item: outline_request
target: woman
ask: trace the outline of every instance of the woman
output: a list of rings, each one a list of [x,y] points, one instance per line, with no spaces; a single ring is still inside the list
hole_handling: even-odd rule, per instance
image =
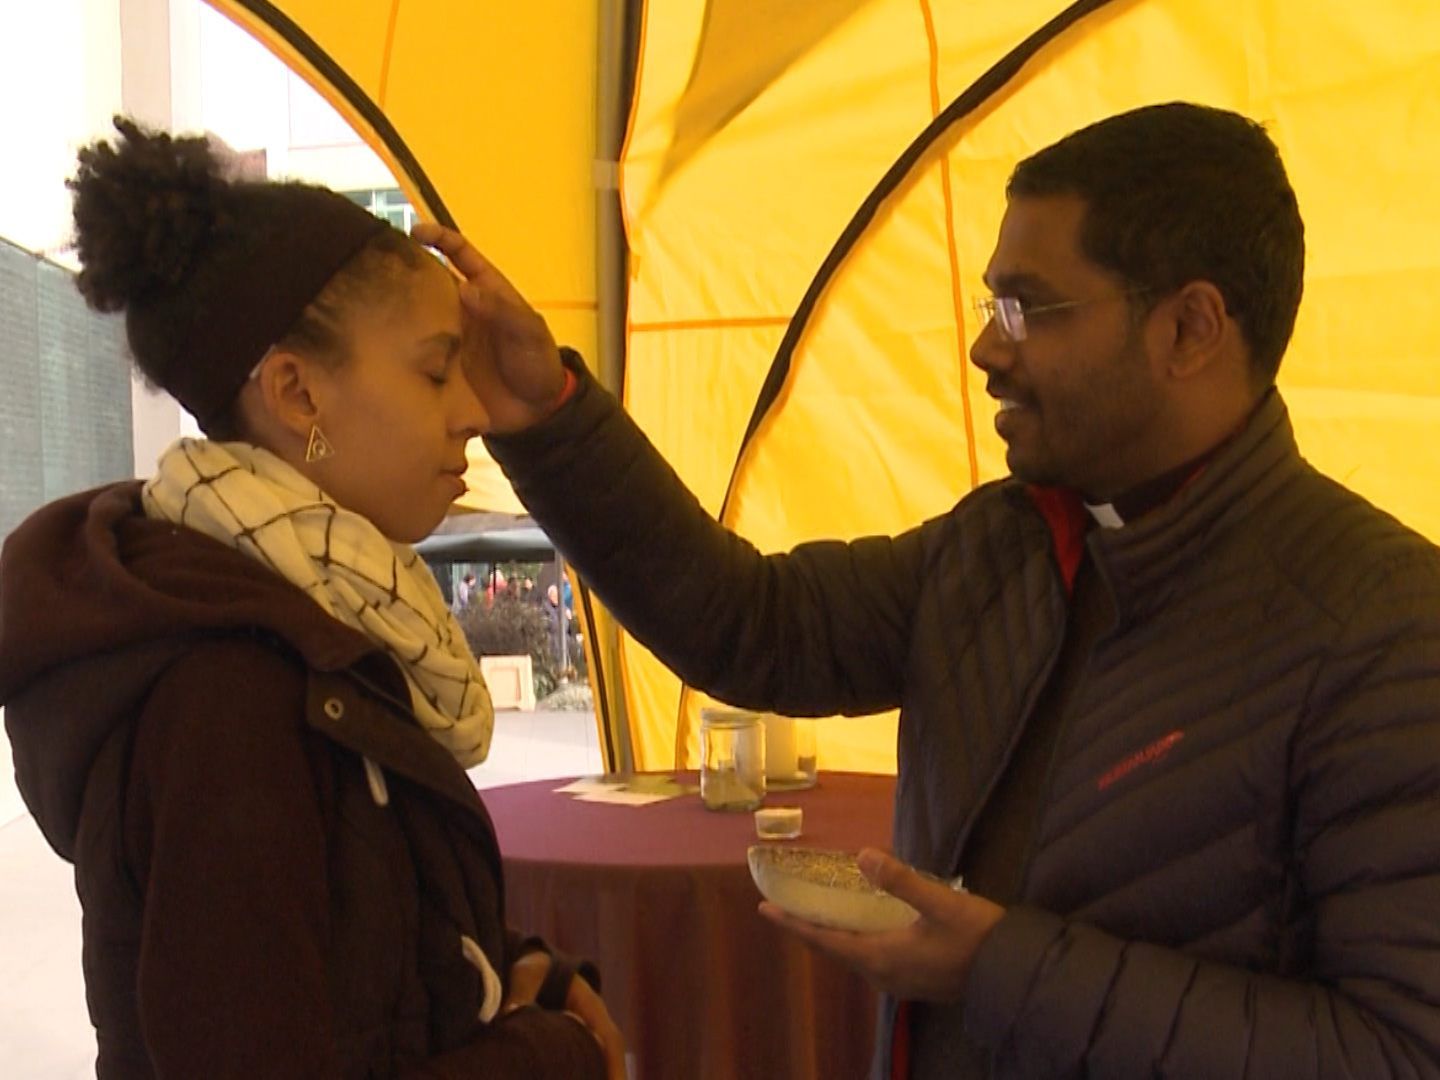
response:
[[[22,794],[53,847],[73,863],[84,912],[84,967],[101,1077],[624,1076],[622,1043],[586,971],[505,928],[500,858],[490,821],[463,768],[485,759],[494,719],[484,681],[433,579],[408,545],[426,535],[464,488],[465,446],[488,422],[460,368],[461,310],[453,276],[414,242],[335,193],[301,185],[230,181],[206,141],[150,133],[117,118],[120,139],[82,149],[74,190],[82,294],[99,311],[124,311],[132,355],[144,376],[179,399],[210,438],[180,440],[163,455],[152,480],[91,490],[41,509],[9,538],[0,561],[0,686]]]

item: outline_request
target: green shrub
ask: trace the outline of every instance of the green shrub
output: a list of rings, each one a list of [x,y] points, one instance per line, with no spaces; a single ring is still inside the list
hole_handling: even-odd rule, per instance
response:
[[[487,604],[483,592],[459,613],[458,619],[475,656],[498,655],[529,655],[532,659],[535,695],[537,699],[545,697],[555,689],[559,682],[556,662],[551,650],[547,622],[539,605],[515,597],[507,590],[498,594],[492,603]]]

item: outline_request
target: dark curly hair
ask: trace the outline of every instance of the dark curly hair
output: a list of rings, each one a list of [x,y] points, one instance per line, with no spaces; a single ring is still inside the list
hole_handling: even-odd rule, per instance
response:
[[[1169,103],[1132,110],[1085,127],[1018,164],[1008,183],[1007,196],[1077,195],[1087,204],[1080,244],[1088,259],[1146,290],[1149,304],[1194,280],[1206,280],[1218,288],[1250,347],[1252,381],[1259,389],[1272,384],[1293,330],[1303,288],[1304,229],[1296,199],[1277,149],[1261,125],[1236,113],[1188,103]]]
[[[218,196],[226,184],[207,139],[176,138],[164,133],[146,134],[132,121],[118,117],[113,122],[123,141],[117,146],[102,140],[79,150],[79,169],[68,185],[74,193],[73,211],[81,270],[76,285],[91,307],[100,312],[122,311],[131,303],[180,285],[206,247],[237,227]]]
[[[289,347],[329,364],[342,364],[349,351],[344,319],[353,304],[374,302],[402,270],[419,267],[426,255],[418,244],[336,193],[307,185],[231,179],[227,158],[206,139],[145,130],[131,119],[116,117],[117,142],[97,141],[78,152],[79,168],[71,182],[77,249],[82,268],[75,283],[89,305],[101,312],[125,312],[131,354],[147,381],[179,399],[213,438],[242,437],[234,402],[250,370],[273,344]]]

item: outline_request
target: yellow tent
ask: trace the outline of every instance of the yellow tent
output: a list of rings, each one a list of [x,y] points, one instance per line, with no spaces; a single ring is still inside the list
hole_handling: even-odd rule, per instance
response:
[[[898,531],[946,508],[971,487],[1005,472],[981,377],[965,360],[976,326],[968,309],[1003,210],[1003,182],[1016,160],[1093,119],[1149,102],[1186,99],[1235,109],[1264,121],[1283,152],[1306,219],[1309,256],[1304,304],[1280,381],[1309,459],[1437,541],[1440,530],[1440,205],[1430,187],[1440,176],[1440,7],[1425,0],[1232,0],[1110,0],[968,3],[916,0],[668,0],[625,11],[580,3],[480,4],[459,0],[331,4],[316,0],[211,0],[315,84],[389,161],[419,207],[457,222],[545,312],[560,338],[582,349],[702,502],[767,551],[809,538]],[[602,724],[612,755],[651,769],[695,761],[698,697],[593,609]],[[894,769],[894,718],[830,720],[820,729],[824,768]],[[503,482],[476,481],[490,505],[503,505]],[[607,224],[618,195],[625,255]]]

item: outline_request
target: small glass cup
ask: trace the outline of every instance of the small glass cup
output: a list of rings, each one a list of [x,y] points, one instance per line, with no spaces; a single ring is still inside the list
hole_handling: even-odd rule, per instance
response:
[[[764,718],[766,750],[766,780],[768,790],[801,790],[816,786],[817,776],[816,721],[812,718],[794,718],[768,714]]]
[[[788,806],[784,807],[763,807],[754,811],[755,826],[757,837],[763,840],[786,840],[798,838],[801,834],[803,823],[803,811],[801,807]]]
[[[701,744],[701,765],[700,786],[703,805],[712,810],[753,810],[761,805],[766,795],[764,722],[759,714],[742,710],[707,708],[701,710],[700,740]]]

